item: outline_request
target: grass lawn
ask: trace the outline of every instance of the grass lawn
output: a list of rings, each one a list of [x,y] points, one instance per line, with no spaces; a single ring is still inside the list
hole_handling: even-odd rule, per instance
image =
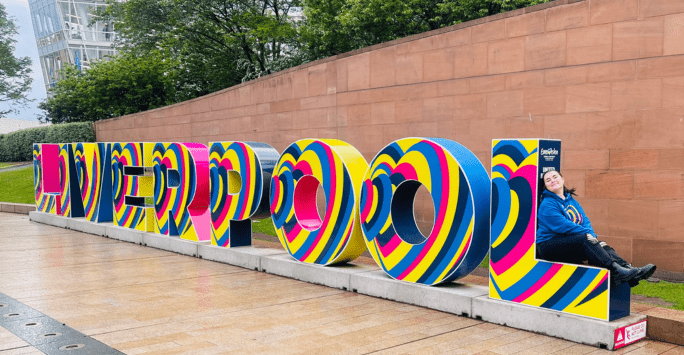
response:
[[[662,281],[658,283],[647,282],[641,281],[637,287],[632,288],[632,293],[649,297],[656,297],[661,299],[664,301],[672,304],[671,308],[684,311],[684,284],[680,283],[673,283]]]
[[[11,171],[0,172],[0,201],[5,202],[18,203],[35,204],[33,173],[33,169],[32,165],[27,167]]]
[[[269,218],[258,220],[252,222],[252,233],[262,233],[271,236],[277,237],[272,220]]]

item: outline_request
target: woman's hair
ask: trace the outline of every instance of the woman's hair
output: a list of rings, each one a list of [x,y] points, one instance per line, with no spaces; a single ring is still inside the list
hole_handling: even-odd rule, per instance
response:
[[[546,174],[550,173],[551,172],[557,172],[562,178],[562,175],[560,171],[554,170],[551,170],[544,172],[541,177],[541,183],[543,187],[544,185],[544,190],[546,190],[546,185],[544,179]],[[567,193],[569,193],[571,195],[576,196],[576,188],[568,189],[564,184],[563,188],[564,194]]]

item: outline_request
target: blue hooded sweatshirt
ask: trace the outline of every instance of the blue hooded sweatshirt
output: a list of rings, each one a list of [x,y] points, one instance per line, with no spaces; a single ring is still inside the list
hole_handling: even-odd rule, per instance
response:
[[[539,243],[549,240],[554,237],[558,237],[590,234],[596,236],[590,222],[579,203],[569,193],[565,193],[565,198],[564,200],[554,193],[545,189],[542,194],[542,201],[538,209],[538,225],[536,237],[536,242]]]

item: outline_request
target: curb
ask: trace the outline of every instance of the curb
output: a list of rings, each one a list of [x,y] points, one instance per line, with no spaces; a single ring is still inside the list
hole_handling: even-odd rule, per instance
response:
[[[5,202],[0,202],[0,212],[23,214],[28,215],[32,211],[36,211],[36,206],[33,204],[11,203]]]

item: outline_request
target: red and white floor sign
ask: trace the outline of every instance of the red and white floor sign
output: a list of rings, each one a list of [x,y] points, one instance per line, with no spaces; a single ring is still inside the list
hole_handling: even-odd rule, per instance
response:
[[[628,326],[626,326],[615,330],[615,343],[614,350],[625,346],[644,338],[646,335],[647,323],[646,319],[642,321]]]

